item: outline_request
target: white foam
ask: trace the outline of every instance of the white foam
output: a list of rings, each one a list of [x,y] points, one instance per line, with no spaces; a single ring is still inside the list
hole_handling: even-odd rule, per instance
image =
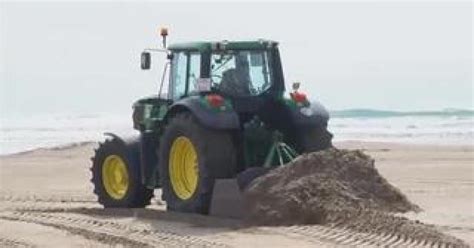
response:
[[[373,141],[392,142],[426,144],[453,145],[474,145],[474,117],[464,117],[460,118],[453,116],[410,116],[408,117],[367,118],[331,118],[329,125],[329,129],[334,133],[336,141],[351,140]]]
[[[103,132],[116,132],[122,134],[137,134],[132,128],[131,114],[90,114],[86,115],[76,114],[45,114],[32,116],[3,117],[0,121],[0,154],[9,154],[44,147],[52,147],[81,142],[103,140]],[[474,116],[468,116],[458,117],[454,116],[406,116],[402,117],[395,117],[373,118],[369,117],[347,118],[330,118],[329,129],[334,135],[334,141],[354,140],[426,144],[453,145],[474,145]]]
[[[136,133],[132,128],[132,121],[130,115],[112,115],[106,114],[84,115],[61,115],[56,114],[52,115],[40,115],[25,117],[18,117],[6,119],[2,119],[0,129],[0,154],[8,154],[44,147],[53,147],[73,143],[103,140],[103,132]]]

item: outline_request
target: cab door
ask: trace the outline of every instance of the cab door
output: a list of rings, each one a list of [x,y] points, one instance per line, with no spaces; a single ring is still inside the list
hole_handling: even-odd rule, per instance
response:
[[[200,53],[196,52],[182,51],[174,52],[172,61],[171,62],[171,72],[169,92],[169,98],[175,101],[180,99],[192,93],[196,92],[197,86],[197,82],[201,75],[201,57]]]

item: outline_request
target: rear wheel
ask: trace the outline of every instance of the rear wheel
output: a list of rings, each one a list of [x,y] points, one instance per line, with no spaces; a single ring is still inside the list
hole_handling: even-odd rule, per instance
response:
[[[91,168],[92,176],[91,182],[94,184],[94,192],[98,197],[99,203],[106,207],[131,208],[140,208],[150,204],[150,200],[153,195],[153,190],[147,188],[141,184],[139,157],[139,144],[138,140],[125,142],[114,136],[112,139],[108,139],[96,150],[95,155],[92,159],[93,164]]]
[[[326,149],[332,147],[332,139],[333,135],[327,130],[327,125],[319,125],[315,126],[306,128],[302,128],[299,134],[299,150],[304,153],[313,152]]]
[[[209,210],[214,180],[218,178],[228,178],[234,176],[236,165],[236,152],[230,134],[224,131],[208,129],[200,125],[192,114],[187,112],[183,112],[178,114],[171,119],[165,130],[160,143],[160,173],[163,193],[162,197],[167,203],[167,209],[175,211],[207,214]]]

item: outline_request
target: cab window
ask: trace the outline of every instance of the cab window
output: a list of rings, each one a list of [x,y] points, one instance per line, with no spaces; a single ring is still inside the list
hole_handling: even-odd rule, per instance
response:
[[[173,55],[173,57],[171,65],[171,74],[172,86],[170,90],[171,95],[173,100],[174,99],[178,99],[184,96],[186,88],[187,63],[187,57],[186,53],[182,52],[178,52]]]
[[[189,84],[188,89],[188,93],[191,93],[196,91],[197,87],[197,82],[200,77],[201,63],[201,57],[199,53],[190,53],[189,58],[189,68],[188,79]]]
[[[255,96],[263,93],[271,87],[272,80],[269,61],[271,61],[268,52],[263,50],[257,50],[255,51],[221,51],[213,53],[211,57],[210,76],[213,86],[218,87],[220,91],[233,96]]]
[[[199,53],[195,52],[187,53],[183,52],[179,52],[174,54],[172,62],[172,73],[171,71],[172,79],[172,84],[171,91],[172,99],[179,99],[187,94],[191,93],[196,91],[197,87],[197,82],[200,77],[201,65],[201,57]]]

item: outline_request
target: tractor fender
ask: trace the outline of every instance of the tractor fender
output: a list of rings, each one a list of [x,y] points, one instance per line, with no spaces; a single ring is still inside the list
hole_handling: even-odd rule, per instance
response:
[[[103,134],[105,136],[114,140],[115,140],[120,143],[124,150],[125,148],[126,150],[130,160],[134,163],[138,163],[141,168],[141,162],[140,155],[141,151],[140,150],[141,146],[140,137],[137,135],[124,134],[119,135],[114,133],[107,132]]]
[[[136,147],[138,147],[139,141],[140,143],[139,136],[137,135],[129,135],[131,134],[125,135],[127,134],[121,135],[116,134],[114,133],[106,132],[105,131],[104,136],[109,137],[113,139],[115,139],[121,143],[125,146]]]
[[[139,135],[131,135],[129,134],[119,135],[112,133],[108,132],[103,135],[114,139],[123,145],[124,149],[126,149],[129,156],[129,158],[132,162],[137,164],[137,166],[140,170],[139,175],[140,175],[141,183],[149,188],[153,188],[159,186],[159,182],[156,178],[156,170],[157,160],[156,151],[157,145],[154,137],[143,133]]]
[[[203,104],[202,96],[191,96],[175,102],[175,103],[170,106],[164,120],[166,121],[177,113],[184,111],[188,111],[192,113],[196,118],[200,124],[206,127],[216,129],[237,129],[240,127],[239,123],[239,119],[237,113],[232,109],[221,110],[217,109],[213,109]]]
[[[291,113],[292,119],[295,126],[315,126],[326,125],[330,117],[329,113],[323,105],[316,101],[312,101],[308,107],[289,108]]]

